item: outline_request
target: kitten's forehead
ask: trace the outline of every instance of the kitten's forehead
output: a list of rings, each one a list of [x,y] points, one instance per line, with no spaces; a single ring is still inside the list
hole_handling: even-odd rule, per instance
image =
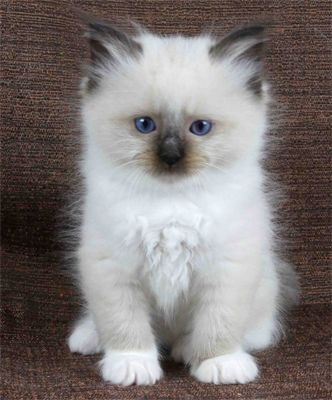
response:
[[[182,36],[173,36],[163,37],[151,34],[145,34],[138,37],[137,40],[143,45],[144,53],[147,58],[158,56],[160,61],[167,61],[173,64],[181,65],[183,62],[188,61],[197,55],[203,55],[207,57],[209,49],[212,43],[211,37],[207,36],[186,37]]]
[[[142,72],[146,80],[159,95],[169,96],[175,100],[175,98],[181,98],[189,92],[193,90],[199,90],[206,80],[205,75],[211,66],[211,62],[208,55],[208,51],[211,41],[209,38],[200,37],[196,38],[173,37],[165,38],[161,38],[157,37],[153,38],[148,37],[143,40],[144,55],[141,62]]]
[[[115,84],[121,87],[116,88],[120,90],[122,85],[126,85],[136,99],[132,98],[130,102],[135,107],[141,107],[157,113],[176,116],[180,113],[194,113],[199,104],[207,93],[210,82],[212,64],[208,54],[208,50],[211,44],[211,38],[205,37],[188,38],[176,36],[164,38],[152,35],[144,35],[138,38],[143,48],[143,53],[139,60],[131,65],[131,70],[126,73],[125,79],[116,81]]]

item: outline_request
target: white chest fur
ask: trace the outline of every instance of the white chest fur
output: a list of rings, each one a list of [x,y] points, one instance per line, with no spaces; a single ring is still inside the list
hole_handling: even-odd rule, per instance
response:
[[[165,204],[145,215],[139,215],[132,220],[131,227],[135,226],[134,233],[129,236],[126,241],[129,246],[135,243],[143,254],[143,275],[147,281],[159,307],[166,312],[171,312],[176,302],[180,296],[185,296],[189,287],[192,271],[200,265],[199,260],[202,256],[203,250],[206,246],[209,221],[194,204],[188,203],[184,205],[179,204],[175,205]]]

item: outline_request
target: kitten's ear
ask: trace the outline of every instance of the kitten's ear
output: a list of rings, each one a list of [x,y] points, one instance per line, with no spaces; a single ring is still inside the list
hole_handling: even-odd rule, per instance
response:
[[[210,48],[209,53],[212,59],[217,60],[223,60],[227,59],[233,63],[238,63],[243,64],[247,67],[248,75],[246,86],[255,94],[259,96],[262,92],[263,68],[263,60],[265,45],[267,38],[266,32],[267,28],[267,24],[253,24],[234,30],[220,40]]]
[[[90,70],[88,78],[89,80],[88,87],[93,88],[97,86],[102,74],[103,70],[111,65],[115,65],[123,57],[130,57],[134,58],[139,56],[143,52],[141,44],[125,33],[115,28],[107,21],[98,19],[84,13],[80,13],[80,17],[85,25],[85,35],[88,39],[90,47]]]

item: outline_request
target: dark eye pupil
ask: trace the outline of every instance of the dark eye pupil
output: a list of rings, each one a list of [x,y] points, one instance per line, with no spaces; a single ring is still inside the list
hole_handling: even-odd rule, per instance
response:
[[[205,123],[203,121],[199,121],[198,124],[198,130],[203,131],[205,127]]]

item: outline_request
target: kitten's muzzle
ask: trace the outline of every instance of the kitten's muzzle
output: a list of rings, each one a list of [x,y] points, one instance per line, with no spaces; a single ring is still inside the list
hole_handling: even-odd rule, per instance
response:
[[[178,136],[172,135],[168,135],[162,139],[158,145],[157,153],[160,160],[170,166],[174,165],[184,157],[184,148],[183,144],[181,140]]]

